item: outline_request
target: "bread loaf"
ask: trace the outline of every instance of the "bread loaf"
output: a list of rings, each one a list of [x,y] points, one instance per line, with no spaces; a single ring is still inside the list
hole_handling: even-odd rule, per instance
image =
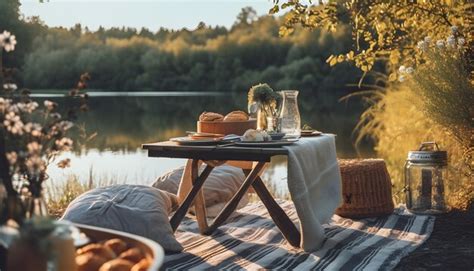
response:
[[[223,121],[224,118],[223,115],[217,113],[211,112],[204,112],[200,115],[199,120],[200,121],[213,121],[211,122],[219,121]]]
[[[224,121],[247,121],[249,118],[248,114],[242,111],[233,111],[229,113],[224,117]]]

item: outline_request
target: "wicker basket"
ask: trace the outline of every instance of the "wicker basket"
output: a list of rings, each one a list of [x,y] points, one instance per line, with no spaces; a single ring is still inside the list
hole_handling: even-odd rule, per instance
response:
[[[197,121],[197,132],[221,134],[227,135],[230,134],[242,135],[249,129],[257,129],[257,121],[253,119],[245,121],[220,121],[216,122],[204,121]]]
[[[342,217],[357,218],[373,217],[391,214],[394,208],[391,191],[391,181],[385,163],[383,159],[369,159],[357,160],[339,160],[342,182],[343,204],[335,212]]]

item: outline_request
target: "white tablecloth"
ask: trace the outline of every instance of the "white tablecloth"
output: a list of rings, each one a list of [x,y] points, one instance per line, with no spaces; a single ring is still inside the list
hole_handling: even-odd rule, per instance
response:
[[[322,224],[328,222],[335,210],[341,203],[342,199],[341,192],[341,179],[339,167],[336,154],[335,135],[324,134],[323,136],[301,138],[298,142],[290,146],[284,147],[289,150],[288,161],[288,187],[300,221],[301,241],[301,248],[308,252],[317,250],[321,246],[324,239],[324,231]]]

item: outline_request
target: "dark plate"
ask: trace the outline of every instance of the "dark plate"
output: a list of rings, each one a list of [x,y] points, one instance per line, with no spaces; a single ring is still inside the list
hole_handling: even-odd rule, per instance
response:
[[[269,133],[270,137],[271,135],[272,140],[280,140],[287,134],[283,133]]]

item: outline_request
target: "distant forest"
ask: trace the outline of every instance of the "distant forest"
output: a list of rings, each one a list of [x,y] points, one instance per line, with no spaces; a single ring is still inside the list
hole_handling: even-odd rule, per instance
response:
[[[193,30],[170,30],[162,28],[155,33],[147,29],[122,28],[100,29],[93,31],[78,24],[72,28],[50,28],[44,25],[39,17],[25,18],[19,13],[19,0],[0,0],[0,31],[7,30],[15,34],[19,43],[14,54],[3,54],[5,66],[16,68],[16,76],[21,85],[33,89],[66,89],[71,87],[82,72],[89,72],[92,78],[89,87],[93,89],[124,91],[146,90],[161,91],[242,91],[259,82],[267,82],[277,89],[297,89],[307,92],[333,92],[339,97],[350,90],[347,84],[356,83],[362,74],[346,62],[331,68],[325,62],[329,55],[346,51],[351,45],[351,35],[347,28],[343,26],[335,33],[316,31],[299,30],[289,37],[283,38],[278,36],[280,22],[278,18],[265,15],[258,17],[251,8],[243,8],[230,30],[224,27],[211,27],[202,22]]]

